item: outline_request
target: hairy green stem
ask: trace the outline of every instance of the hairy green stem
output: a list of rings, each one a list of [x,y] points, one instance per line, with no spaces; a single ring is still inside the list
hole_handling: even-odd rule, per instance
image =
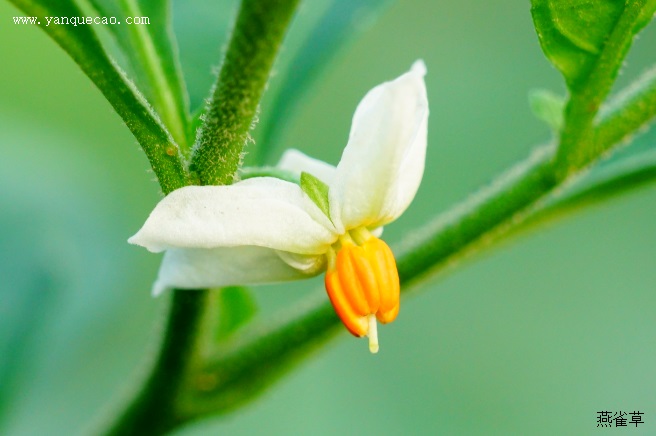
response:
[[[597,152],[602,153],[616,143],[626,141],[632,135],[646,127],[650,119],[656,115],[656,65],[643,74],[639,79],[614,99],[602,113],[601,119],[595,133],[595,141],[597,145]]]
[[[242,150],[249,139],[249,133],[256,115],[259,103],[270,75],[271,70],[289,23],[296,9],[299,0],[243,0],[234,31],[215,87],[206,109],[202,127],[193,150],[190,169],[196,174],[201,185],[223,185],[232,183],[243,156]]]

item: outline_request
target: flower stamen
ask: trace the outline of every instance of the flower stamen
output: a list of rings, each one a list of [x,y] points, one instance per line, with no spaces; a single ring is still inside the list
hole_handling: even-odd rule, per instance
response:
[[[369,328],[367,334],[369,338],[369,349],[372,354],[378,353],[379,349],[377,329],[377,323],[375,315],[371,314],[368,317]]]
[[[343,323],[352,334],[359,337],[368,336],[370,351],[375,354],[378,350],[377,321],[387,323],[393,321],[398,315],[400,291],[398,275],[394,258],[390,249],[383,241],[373,236],[365,228],[365,232],[359,231],[340,236],[339,245],[330,250],[328,260],[328,269],[325,280],[326,289],[332,304]],[[361,245],[356,245],[355,241],[361,242]]]

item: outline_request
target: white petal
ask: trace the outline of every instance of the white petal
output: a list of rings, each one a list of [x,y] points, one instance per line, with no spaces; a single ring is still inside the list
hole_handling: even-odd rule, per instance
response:
[[[336,168],[333,166],[320,160],[312,158],[297,150],[293,149],[288,149],[283,155],[277,165],[277,167],[291,172],[300,177],[301,172],[306,172],[311,174],[328,185],[332,184],[335,174]]]
[[[424,79],[425,67],[422,61],[416,61],[410,71],[392,81],[384,83],[372,89],[359,104],[354,115],[349,140],[337,169],[334,181],[330,186],[331,217],[341,231],[340,223],[347,229],[363,225],[371,228],[383,225],[395,219],[404,212],[414,197],[423,176],[427,136],[428,104]]]
[[[281,251],[276,251],[276,253],[286,264],[295,269],[298,270],[306,275],[314,275],[324,270],[326,265],[326,256],[322,255],[305,255]]]
[[[270,283],[307,278],[320,272],[323,268],[316,268],[302,271],[289,266],[273,249],[251,246],[239,247],[207,249],[171,249],[166,251],[159,272],[158,277],[152,289],[153,295],[160,295],[166,288],[197,289],[220,287],[234,285],[248,285]],[[308,263],[313,261],[320,262],[322,258],[308,256]]]
[[[323,254],[336,239],[333,232],[313,219],[308,210],[314,214],[321,214],[320,210],[305,198],[299,186],[276,178],[263,177],[248,179],[229,186],[190,186],[176,190],[160,201],[139,232],[128,241],[156,252],[171,248],[210,248],[252,245],[303,254]]]

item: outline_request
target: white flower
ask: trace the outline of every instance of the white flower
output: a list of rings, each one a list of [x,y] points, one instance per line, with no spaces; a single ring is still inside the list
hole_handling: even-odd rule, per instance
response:
[[[395,220],[406,210],[416,193],[423,175],[427,136],[428,103],[423,77],[426,71],[423,61],[417,61],[408,72],[369,91],[356,109],[348,142],[337,167],[312,159],[295,150],[287,150],[277,167],[299,175],[303,172],[312,175],[304,180],[320,180],[328,189],[327,195],[315,194],[297,184],[271,177],[250,178],[228,186],[188,186],[172,192],[157,205],[142,228],[128,241],[154,252],[166,251],[153,292],[156,296],[168,288],[189,289],[276,282],[307,278],[327,269],[326,286],[331,302],[347,328],[356,336],[369,336],[372,353],[378,350],[376,321],[389,322],[395,318],[399,308],[399,282],[394,259],[387,245],[377,238],[383,226]]]

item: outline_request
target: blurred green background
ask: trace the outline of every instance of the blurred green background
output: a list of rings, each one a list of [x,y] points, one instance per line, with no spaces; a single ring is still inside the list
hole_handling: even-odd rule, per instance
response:
[[[427,281],[404,299],[399,321],[381,329],[381,354],[370,356],[365,343],[342,333],[258,399],[232,414],[189,425],[177,435],[232,434],[515,434],[530,435],[619,433],[656,434],[656,186],[651,186],[515,240],[467,264],[438,281]],[[85,434],[128,394],[156,340],[166,298],[152,299],[148,290],[158,268],[159,257],[126,243],[161,197],[138,144],[100,93],[65,54],[37,26],[13,25],[10,17],[21,14],[4,0],[0,7],[0,250],[0,433],[11,435]],[[427,169],[421,189],[409,211],[385,232],[392,245],[407,232],[459,201],[549,137],[548,129],[530,115],[526,97],[531,88],[544,87],[565,93],[559,76],[543,57],[532,25],[528,1],[422,1],[395,1],[331,62],[272,144],[274,160],[289,146],[336,164],[344,147],[355,105],[368,89],[407,70],[414,59],[423,58],[428,66],[427,83],[431,108]],[[193,106],[201,103],[211,82],[237,2],[174,1],[175,26]],[[257,141],[283,79],[295,66],[294,57],[326,9],[329,1],[305,1],[293,25],[261,109],[261,123],[253,134]],[[310,282],[255,289],[261,313],[268,314],[321,288],[321,278]],[[655,59],[656,29],[653,23],[636,43],[619,83],[626,84]],[[596,428],[597,411],[643,411],[645,423],[636,428],[604,430]]]

